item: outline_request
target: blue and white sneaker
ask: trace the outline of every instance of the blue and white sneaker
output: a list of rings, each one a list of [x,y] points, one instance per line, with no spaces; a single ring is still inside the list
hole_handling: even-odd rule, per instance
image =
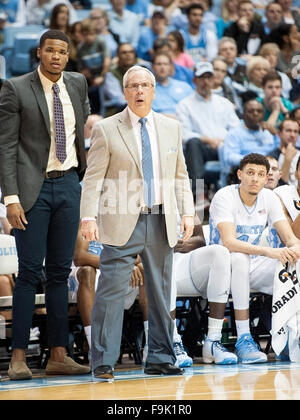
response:
[[[212,363],[225,365],[230,364],[237,364],[237,356],[233,353],[228,351],[223,345],[220,341],[213,341],[207,338],[206,338],[204,342],[202,355],[204,363]]]
[[[238,358],[238,363],[248,364],[257,363],[263,363],[267,362],[267,355],[261,351],[259,346],[254,340],[250,333],[245,333],[237,341],[235,346]]]
[[[180,340],[180,341],[173,342],[173,347],[176,357],[176,361],[175,366],[180,367],[189,367],[193,365],[193,359],[190,357],[188,355],[184,349],[181,339]]]

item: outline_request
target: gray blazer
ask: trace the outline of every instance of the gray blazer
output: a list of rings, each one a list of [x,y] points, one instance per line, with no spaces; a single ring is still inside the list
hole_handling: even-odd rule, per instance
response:
[[[22,206],[26,213],[33,206],[40,192],[45,176],[49,154],[51,138],[50,133],[50,122],[47,104],[43,89],[37,70],[25,75],[7,80],[0,91],[0,183],[3,197],[10,195],[18,195]],[[75,141],[79,165],[78,172],[80,179],[83,177],[86,166],[84,143],[84,125],[90,110],[87,92],[87,82],[82,74],[70,72],[64,72],[64,81],[74,109],[76,121],[76,136]]]

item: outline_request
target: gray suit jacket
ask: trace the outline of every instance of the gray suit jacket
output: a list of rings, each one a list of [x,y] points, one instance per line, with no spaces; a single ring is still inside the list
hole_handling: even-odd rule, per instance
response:
[[[25,212],[33,206],[38,196],[44,181],[50,147],[50,120],[46,100],[37,70],[25,75],[7,80],[0,91],[0,183],[3,197],[10,195],[18,195],[22,206]],[[64,72],[64,81],[74,109],[76,121],[76,136],[75,141],[79,165],[78,172],[80,180],[83,176],[86,167],[84,143],[84,125],[89,113],[89,105],[87,93],[87,82],[82,74],[70,72]]]
[[[84,179],[81,203],[81,217],[98,217],[100,239],[101,243],[117,246],[125,245],[129,239],[136,225],[141,209],[143,193],[143,183],[142,166],[135,137],[127,108],[125,110],[96,124],[93,129],[87,169]],[[177,242],[177,217],[178,211],[183,215],[194,215],[193,197],[191,191],[182,148],[181,128],[179,122],[173,119],[154,112],[153,115],[157,133],[161,167],[162,181],[162,198],[165,210],[166,225],[169,244],[172,248]]]

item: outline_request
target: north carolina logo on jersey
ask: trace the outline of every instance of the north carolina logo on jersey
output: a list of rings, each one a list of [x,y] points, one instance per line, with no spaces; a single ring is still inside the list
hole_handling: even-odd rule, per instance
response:
[[[284,269],[280,271],[278,275],[281,282],[284,283],[288,280],[293,278],[291,273],[286,270],[288,269]]]
[[[293,200],[294,206],[296,209],[296,210],[300,211],[300,200]]]
[[[297,284],[298,282],[298,280],[296,270],[294,270],[291,275],[291,276],[293,283],[293,284]]]

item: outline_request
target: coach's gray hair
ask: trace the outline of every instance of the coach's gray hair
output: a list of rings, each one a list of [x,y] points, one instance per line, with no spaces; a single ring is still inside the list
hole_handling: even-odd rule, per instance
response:
[[[127,81],[130,73],[133,72],[142,72],[142,71],[148,74],[149,75],[154,87],[156,84],[156,82],[155,77],[151,71],[146,68],[142,66],[136,65],[134,65],[127,70],[123,77],[123,87],[124,89],[127,85]]]

